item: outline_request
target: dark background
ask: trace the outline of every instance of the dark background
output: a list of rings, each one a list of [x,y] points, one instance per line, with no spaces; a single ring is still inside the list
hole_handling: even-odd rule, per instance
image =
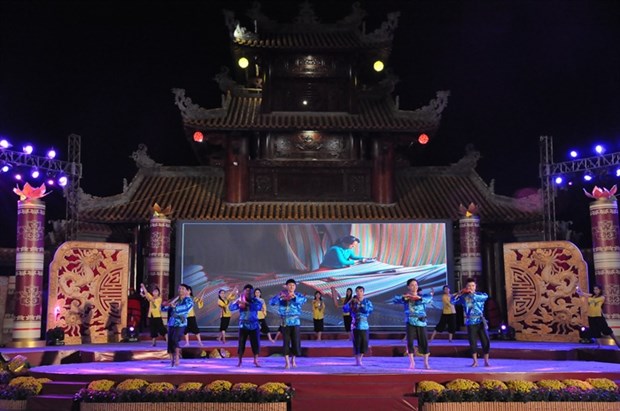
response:
[[[367,32],[376,29],[390,11],[401,11],[390,66],[400,79],[395,89],[402,109],[415,109],[427,104],[439,89],[452,91],[438,135],[429,144],[410,153],[414,165],[445,165],[459,161],[470,143],[483,154],[476,168],[487,184],[493,180],[496,193],[515,197],[539,188],[539,136],[554,136],[556,162],[563,161],[570,146],[585,152],[597,141],[606,142],[610,151],[620,151],[620,47],[620,1],[360,1],[367,13]],[[197,165],[183,134],[181,117],[170,90],[174,87],[184,88],[195,103],[208,108],[220,106],[220,91],[212,79],[222,65],[232,66],[228,35],[221,9],[232,9],[247,28],[252,28],[244,13],[251,5],[250,1],[4,1],[0,2],[0,134],[18,146],[31,141],[42,150],[54,146],[66,161],[67,136],[73,132],[82,136],[83,190],[98,197],[121,193],[124,177],[130,182],[137,169],[130,155],[144,142],[152,159],[166,165]],[[14,246],[17,195],[10,193],[16,182],[0,174],[0,246]],[[588,231],[588,201],[578,184],[558,196],[558,217],[575,221],[578,229]],[[312,1],[322,22],[333,22],[350,13],[352,1]],[[263,13],[274,19],[292,21],[298,12],[298,1],[261,1]],[[49,219],[64,218],[64,198],[58,189],[47,198]],[[589,183],[609,187],[616,182],[610,179]]]

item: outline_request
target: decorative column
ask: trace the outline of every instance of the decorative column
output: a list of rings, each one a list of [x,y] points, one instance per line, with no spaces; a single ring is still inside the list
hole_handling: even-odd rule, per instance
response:
[[[153,215],[150,221],[150,238],[148,250],[148,285],[155,285],[161,290],[161,296],[166,300],[169,296],[170,245],[171,221],[167,216],[172,212],[170,205],[163,211],[156,202],[153,206]]]
[[[471,202],[467,209],[462,205],[459,206],[459,210],[463,217],[459,219],[460,246],[461,266],[461,286],[463,286],[465,281],[469,278],[473,278],[478,282],[482,273],[482,260],[480,246],[480,217],[476,215],[477,211],[477,206]]]
[[[226,192],[226,201],[230,203],[242,203],[248,200],[249,192],[248,186],[249,164],[248,158],[249,154],[248,144],[248,140],[245,136],[241,137],[238,136],[230,141],[227,151],[225,170]]]
[[[394,150],[393,143],[384,139],[374,138],[372,141],[371,153],[372,151],[372,200],[380,204],[390,204],[394,202]]]
[[[590,205],[590,211],[595,279],[595,283],[602,287],[606,302],[603,306],[603,312],[610,327],[617,332],[620,330],[620,245],[617,201],[615,196],[617,189],[616,184],[609,190],[595,186],[591,194],[585,191],[586,196],[595,199]]]
[[[20,198],[18,202],[17,219],[16,277],[15,286],[15,305],[13,331],[13,341],[26,342],[32,342],[40,339],[42,324],[41,316],[42,312],[42,301],[44,246],[45,204],[39,199],[45,196],[45,185],[35,189],[26,183],[21,191],[18,187],[13,190]]]

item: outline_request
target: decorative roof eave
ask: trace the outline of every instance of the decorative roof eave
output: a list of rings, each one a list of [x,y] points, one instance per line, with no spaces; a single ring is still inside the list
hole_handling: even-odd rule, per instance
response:
[[[262,97],[259,93],[247,95],[235,95],[228,93],[224,96],[221,108],[206,109],[194,104],[190,98],[186,97],[184,89],[173,89],[176,103],[180,110],[185,127],[209,131],[231,131],[240,130],[249,131],[294,130],[305,128],[318,130],[371,132],[385,132],[408,133],[433,132],[438,129],[443,111],[448,103],[449,91],[439,91],[429,104],[414,111],[400,110],[391,97],[360,99],[360,115],[341,112],[275,112],[267,114],[260,113]]]

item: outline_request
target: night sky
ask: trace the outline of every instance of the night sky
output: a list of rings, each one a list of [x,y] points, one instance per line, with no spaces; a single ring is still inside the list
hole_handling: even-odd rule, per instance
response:
[[[452,91],[438,134],[427,146],[411,153],[415,165],[447,165],[460,159],[469,143],[482,153],[477,170],[487,183],[494,179],[497,194],[514,196],[526,189],[539,187],[539,136],[554,136],[556,162],[567,160],[565,154],[571,146],[587,152],[596,140],[606,143],[610,152],[620,149],[620,1],[402,1],[360,1],[367,13],[367,32],[376,29],[390,11],[401,11],[389,67],[401,78],[396,88],[402,109],[416,109],[428,103],[439,89]],[[247,1],[17,1],[0,1],[0,134],[16,145],[30,141],[42,149],[53,146],[66,161],[67,136],[72,133],[82,135],[83,190],[92,195],[105,196],[121,193],[124,177],[130,182],[137,169],[129,155],[143,142],[153,160],[166,165],[197,165],[183,133],[181,119],[170,88],[185,88],[188,96],[205,108],[220,106],[220,90],[212,79],[222,65],[231,66],[229,39],[221,9],[231,9],[247,28],[252,26],[243,13],[252,5]],[[16,182],[4,175],[0,177],[1,246],[13,246],[17,197],[10,192]],[[559,217],[575,220],[586,218],[588,201],[577,186],[557,197]],[[322,22],[332,22],[349,14],[351,1],[312,1]],[[261,1],[263,12],[273,19],[292,21],[298,10],[299,1]],[[47,200],[50,219],[64,217],[64,199],[57,189]],[[597,184],[611,186],[609,180]]]

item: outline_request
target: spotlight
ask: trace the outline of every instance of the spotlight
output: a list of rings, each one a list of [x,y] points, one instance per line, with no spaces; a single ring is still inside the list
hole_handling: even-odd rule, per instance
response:
[[[22,149],[24,153],[28,155],[32,154],[32,153],[34,149],[32,145],[30,144],[26,144],[28,145],[24,145]]]
[[[588,327],[586,326],[581,326],[579,333],[580,341],[578,342],[585,344],[589,344],[594,342],[594,340],[591,336],[591,334]]]
[[[578,153],[577,151],[573,150],[571,150],[569,154],[570,157],[573,158],[577,158],[579,154]]]
[[[8,172],[11,168],[12,167],[8,164],[3,164],[1,168],[0,169],[1,172],[4,173]]]
[[[620,177],[620,168],[616,169],[615,173],[616,177]]]
[[[510,341],[515,340],[515,329],[512,327],[506,324],[502,323],[499,328],[497,335],[497,338],[500,340]]]
[[[563,183],[563,178],[560,176],[559,176],[555,178],[554,181],[556,185],[559,185]]]
[[[598,154],[602,154],[606,151],[604,147],[603,146],[599,144],[594,147],[594,151]]]
[[[62,187],[66,186],[68,182],[68,180],[66,176],[63,176],[58,179],[58,184]]]
[[[12,146],[6,139],[1,139],[0,142],[0,149],[6,149]]]
[[[592,180],[593,179],[593,175],[591,174],[592,173],[586,172],[583,177],[584,181],[588,181],[588,182]]]
[[[47,157],[50,159],[54,159],[55,158],[57,153],[56,152],[54,149],[49,149],[47,153]]]
[[[122,329],[121,334],[122,338],[122,342],[138,342],[139,340],[139,334],[137,329],[133,326],[128,326],[130,327],[124,328]]]
[[[65,345],[64,339],[65,335],[63,328],[59,327],[56,327],[52,329],[48,329],[46,333],[46,345],[51,346],[60,346]]]
[[[36,169],[33,169],[31,173],[31,177],[35,179],[39,178],[40,174],[39,170],[35,168]]]
[[[18,181],[21,181],[22,179],[22,175],[20,174],[15,174],[14,178]]]
[[[48,179],[46,183],[47,183],[48,186],[52,186],[55,185],[55,181],[52,179]]]

